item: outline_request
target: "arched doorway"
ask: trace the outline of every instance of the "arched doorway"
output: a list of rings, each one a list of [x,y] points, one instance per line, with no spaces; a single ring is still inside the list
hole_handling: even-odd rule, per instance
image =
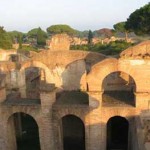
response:
[[[136,85],[134,80],[130,75],[123,72],[118,71],[109,74],[104,78],[102,86],[103,93],[102,98],[102,105],[105,106],[109,105],[113,106],[113,105],[117,106],[124,105],[128,105],[135,106],[135,98],[134,93],[136,90]]]
[[[10,146],[10,150],[40,150],[39,134],[38,127],[38,126],[34,118],[27,114],[23,113],[15,113],[9,118],[8,123],[8,137],[9,141],[8,141]]]
[[[83,123],[81,119],[73,115],[67,115],[62,118],[62,128],[63,132],[62,130],[63,138],[63,146],[64,150],[85,150],[85,128]]]
[[[107,123],[107,150],[113,150],[111,149],[118,150],[128,150],[128,132],[129,126],[128,121],[124,118],[119,116],[115,116],[115,117],[110,118]]]

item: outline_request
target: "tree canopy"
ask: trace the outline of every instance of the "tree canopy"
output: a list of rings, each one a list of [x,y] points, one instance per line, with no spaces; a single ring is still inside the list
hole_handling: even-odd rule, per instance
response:
[[[4,27],[0,26],[0,48],[7,49],[13,48],[12,47],[12,40],[8,33],[4,30]]]
[[[23,47],[22,46],[23,39],[25,36],[25,34],[21,32],[17,31],[11,31],[9,32],[8,33],[8,34],[10,37],[12,41],[12,43],[19,43],[19,48]]]
[[[77,32],[75,30],[68,25],[64,25],[60,24],[58,25],[53,25],[47,28],[47,32],[50,34],[58,34],[65,33],[69,35],[73,35]]]
[[[11,37],[13,39],[18,37],[19,36],[24,36],[25,34],[21,32],[17,31],[9,31],[8,33]]]
[[[39,26],[39,28],[33,28],[35,29],[30,30],[27,34],[28,37],[31,38],[37,38],[37,36],[39,29],[40,28],[41,29],[42,35],[43,34],[46,38],[47,37],[47,33],[44,31],[42,30]]]
[[[131,30],[135,32],[135,33],[139,35],[142,34],[146,34],[150,35],[150,3],[148,3],[148,4],[144,6],[139,9],[138,9],[132,13],[131,14],[127,20],[126,24],[126,28]]]
[[[46,45],[46,39],[47,37],[43,31],[42,31],[40,27],[39,26],[37,33],[37,45],[43,46]]]
[[[126,22],[120,22],[118,23],[117,23],[113,26],[116,32],[121,32],[125,34],[125,38],[127,42],[128,39],[128,33],[129,31],[126,27]]]
[[[114,26],[113,26],[115,30],[121,32],[125,32],[126,30],[125,26],[125,22],[121,22],[114,24]]]

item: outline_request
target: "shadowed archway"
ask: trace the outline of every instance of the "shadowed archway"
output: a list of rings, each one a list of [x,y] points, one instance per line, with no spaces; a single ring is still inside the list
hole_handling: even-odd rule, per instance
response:
[[[73,115],[67,115],[62,118],[62,126],[63,134],[62,132],[63,136],[63,146],[64,150],[85,150],[85,128],[83,123],[81,119]]]
[[[8,123],[8,136],[10,147],[9,149],[12,150],[40,150],[39,134],[38,127],[38,126],[34,118],[27,114],[23,113],[15,113],[9,118]]]
[[[109,74],[104,78],[102,86],[103,93],[102,98],[103,106],[113,106],[128,105],[135,106],[135,97],[134,93],[136,90],[136,85],[134,80],[129,74],[119,71],[115,72],[113,72]]]
[[[123,117],[117,116],[110,118],[107,123],[107,150],[128,150],[128,134],[129,124],[127,120]]]

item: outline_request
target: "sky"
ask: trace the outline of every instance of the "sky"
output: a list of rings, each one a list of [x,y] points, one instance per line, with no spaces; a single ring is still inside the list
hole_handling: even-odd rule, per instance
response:
[[[73,28],[81,31],[86,30],[97,30],[103,28],[113,28],[113,25],[119,22],[124,21],[128,18],[131,13],[148,3],[150,0],[0,0],[0,26],[4,26],[5,30],[10,31],[16,30],[24,32],[28,32],[30,30],[34,28],[40,27],[45,30],[49,26],[57,24],[68,24]]]

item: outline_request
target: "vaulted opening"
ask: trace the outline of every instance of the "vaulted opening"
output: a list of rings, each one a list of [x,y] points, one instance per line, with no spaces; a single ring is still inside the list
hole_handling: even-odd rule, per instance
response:
[[[119,116],[115,116],[115,117],[110,118],[107,123],[107,150],[128,150],[128,133],[129,125],[128,121],[124,118]]]
[[[37,123],[36,122],[33,117],[24,113],[15,113],[9,118],[8,125],[8,133],[9,149],[12,150],[40,150],[39,134],[38,127]]]
[[[102,100],[102,105],[105,106],[119,106],[126,105],[135,106],[135,98],[134,93],[136,90],[136,85],[134,79],[129,75],[123,72],[118,72],[120,71],[111,73],[104,78],[102,86],[103,91]]]
[[[63,134],[62,132],[63,138],[63,146],[64,150],[85,150],[85,128],[83,123],[81,119],[73,115],[67,115],[62,118],[62,128]]]

